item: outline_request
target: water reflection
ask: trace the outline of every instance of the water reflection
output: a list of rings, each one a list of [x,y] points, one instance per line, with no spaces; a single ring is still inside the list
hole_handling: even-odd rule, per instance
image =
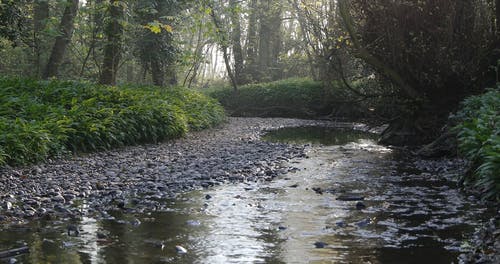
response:
[[[341,145],[352,142],[355,142],[361,139],[376,139],[378,135],[362,131],[343,128],[309,126],[307,127],[292,127],[275,130],[266,133],[263,137],[264,140],[272,142],[277,142],[301,144],[317,144],[329,146],[330,145]]]
[[[26,241],[32,249],[29,254],[16,258],[23,263],[426,263],[449,263],[455,260],[459,252],[464,233],[470,233],[481,220],[479,216],[484,209],[466,200],[444,174],[433,174],[415,169],[415,165],[388,149],[377,145],[363,133],[352,137],[345,136],[341,146],[312,146],[307,159],[294,161],[298,170],[287,174],[272,182],[250,182],[185,193],[173,200],[165,200],[168,210],[160,212],[132,215],[120,210],[110,212],[112,217],[83,218],[80,224],[82,234],[78,237],[69,237],[66,232],[66,222],[33,222],[28,229],[11,229],[0,231],[0,249],[16,246]],[[362,196],[364,208],[355,206],[358,201],[341,201],[336,198],[345,193]],[[178,254],[175,249],[176,244],[186,248],[188,254]],[[316,248],[315,242],[322,242],[323,248]]]

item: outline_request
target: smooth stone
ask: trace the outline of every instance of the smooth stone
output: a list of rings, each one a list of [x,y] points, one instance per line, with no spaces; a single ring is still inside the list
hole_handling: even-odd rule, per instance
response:
[[[359,201],[356,203],[356,208],[357,210],[361,210],[366,208],[366,206],[363,202]]]
[[[187,249],[186,249],[183,247],[179,245],[177,245],[176,244],[175,249],[178,254],[186,254],[188,253]]]
[[[24,216],[30,218],[30,217],[34,217],[36,215],[36,211],[32,210],[27,210],[24,212]]]
[[[64,202],[66,201],[64,197],[60,195],[58,195],[51,198],[51,200],[55,202],[65,203]]]
[[[316,248],[326,248],[324,247],[328,246],[328,244],[324,242],[315,242],[314,244]]]
[[[312,190],[316,192],[315,193],[322,195],[323,194],[323,190],[319,187],[313,187]]]
[[[186,223],[188,226],[199,226],[201,225],[200,221],[196,220],[187,220]]]
[[[336,227],[337,226],[342,228],[347,226],[347,224],[343,221],[337,221],[336,223]]]
[[[98,239],[106,239],[108,237],[105,233],[101,232],[97,232],[96,235]]]
[[[2,208],[5,210],[11,210],[13,206],[11,202],[7,201],[2,204]]]
[[[72,242],[64,241],[62,243],[63,248],[70,248],[76,246],[76,244]]]
[[[67,227],[67,235],[70,236],[79,236],[80,232],[78,226],[74,224],[69,224]]]
[[[368,219],[364,219],[355,223],[356,226],[361,227],[365,227],[372,223],[371,219],[367,218]]]
[[[130,224],[134,226],[138,226],[142,223],[141,222],[139,219],[135,219],[131,221]]]

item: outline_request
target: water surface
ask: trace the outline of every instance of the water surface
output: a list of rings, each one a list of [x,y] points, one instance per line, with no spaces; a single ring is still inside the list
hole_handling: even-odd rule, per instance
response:
[[[312,128],[283,129],[266,136],[266,140],[294,143],[313,143],[305,159],[289,161],[297,168],[271,182],[246,182],[184,193],[171,200],[165,200],[168,210],[153,213],[129,214],[122,210],[113,211],[106,219],[98,215],[77,222],[81,229],[79,237],[68,236],[66,232],[67,221],[35,222],[29,226],[0,231],[0,250],[27,244],[31,249],[29,254],[15,257],[21,263],[449,263],[455,260],[461,250],[464,239],[483,220],[479,217],[484,209],[462,195],[452,179],[457,172],[445,163],[429,163],[411,159],[375,143],[373,135],[361,132]],[[343,201],[336,199],[343,194],[361,196],[363,201]],[[175,249],[176,244],[186,248],[188,254],[178,254]],[[321,241],[322,248],[317,247]]]

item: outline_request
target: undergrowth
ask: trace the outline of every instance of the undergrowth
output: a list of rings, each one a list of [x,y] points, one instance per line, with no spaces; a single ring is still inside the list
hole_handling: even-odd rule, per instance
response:
[[[230,87],[210,88],[206,93],[215,98],[227,109],[228,113],[234,116],[288,117],[289,118],[313,118],[321,116],[340,117],[359,117],[365,115],[367,107],[361,107],[361,104],[354,102],[353,98],[340,83],[334,83],[327,88],[323,83],[307,79],[299,79],[295,78],[267,83],[252,84],[241,86],[236,93]]]
[[[195,92],[180,88],[139,87],[135,86],[119,87],[101,86],[89,83],[66,81],[37,81],[28,79],[0,78],[0,164],[21,165],[39,162],[51,157],[57,157],[73,152],[89,152],[142,143],[153,143],[182,136],[189,130],[197,130],[213,126],[223,121],[225,117],[222,107],[214,100]]]
[[[492,89],[481,95],[469,97],[463,102],[461,110],[454,117],[459,123],[455,128],[458,133],[459,150],[465,158],[469,161],[470,167],[469,173],[463,176],[463,180],[466,185],[471,186],[479,190],[485,199],[491,199],[500,201],[500,89],[500,85],[496,90]]]

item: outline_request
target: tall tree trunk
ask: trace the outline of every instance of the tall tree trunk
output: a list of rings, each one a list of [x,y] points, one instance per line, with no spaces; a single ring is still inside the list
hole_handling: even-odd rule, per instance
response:
[[[261,15],[259,21],[260,21],[259,34],[258,60],[259,71],[258,82],[270,76],[264,76],[269,73],[268,68],[268,60],[270,56],[270,48],[271,44],[270,42],[271,36],[271,32],[269,20],[270,19],[269,15],[270,9],[272,5],[272,0],[261,0],[260,3],[259,8]]]
[[[215,14],[214,9],[212,6],[210,9],[210,14],[214,24],[216,32],[216,34],[219,34],[219,40],[220,38],[219,44],[223,53],[223,57],[225,64],[227,73],[232,85],[235,92],[238,90],[238,85],[235,78],[230,65],[230,60],[228,52],[228,47],[227,36],[225,32],[222,27],[220,22]]]
[[[66,6],[60,23],[59,29],[62,33],[58,36],[57,36],[48,62],[44,72],[43,77],[45,79],[56,76],[58,73],[58,69],[64,57],[66,49],[69,44],[71,40],[74,28],[74,20],[76,16],[78,10],[79,0],[67,0]]]
[[[497,38],[499,38],[500,40],[500,0],[496,0],[495,5],[496,23],[496,30]]]
[[[178,81],[177,74],[175,66],[176,65],[172,63],[166,66],[166,75],[168,79],[168,84],[172,86],[178,85]]]
[[[251,0],[249,6],[250,4],[250,11],[248,23],[247,48],[246,49],[247,52],[246,57],[246,64],[245,71],[247,80],[249,79],[256,80],[257,78],[256,74],[257,50],[258,45],[257,30],[257,13],[258,11],[257,0]]]
[[[310,69],[310,74],[314,80],[319,80],[319,74],[317,74],[317,66],[311,53],[311,49],[318,58],[316,49],[311,40],[308,36],[308,30],[306,20],[302,11],[299,7],[298,0],[293,1],[289,1],[293,6],[296,13],[297,18],[301,30],[302,40],[306,54]]]
[[[260,81],[264,80],[267,81],[273,80],[277,78],[279,73],[278,64],[278,60],[281,47],[281,19],[282,5],[281,1],[266,0],[262,0],[260,7],[261,14],[260,20],[259,43],[259,49],[258,62],[260,73]]]
[[[152,57],[151,60],[151,68],[152,78],[154,85],[159,86],[163,86],[164,84],[164,74],[163,63],[156,57]]]
[[[123,8],[119,0],[109,0],[109,18],[110,20],[106,26],[104,32],[107,38],[107,42],[104,48],[104,55],[101,74],[99,80],[100,84],[112,85],[116,85],[116,77],[121,56],[122,39],[123,33],[123,28],[120,21],[123,17]]]
[[[82,66],[80,70],[80,77],[83,77],[89,59],[92,54],[94,54],[96,47],[98,43],[98,35],[101,31],[102,27],[103,17],[101,10],[100,11],[103,1],[104,0],[95,0],[93,4],[94,11],[93,9],[94,14],[90,14],[90,19],[93,23],[92,28],[91,42],[90,42],[87,53],[83,61]],[[92,6],[92,0],[87,0],[87,5]]]
[[[274,5],[272,11],[270,21],[271,37],[271,44],[270,48],[271,48],[268,64],[270,68],[271,76],[272,80],[277,80],[281,78],[281,69],[279,63],[279,59],[282,48],[282,4],[282,0],[277,1],[272,1]]]
[[[237,83],[240,84],[244,82],[242,75],[244,69],[243,60],[243,52],[241,42],[241,32],[240,15],[238,9],[238,0],[231,0],[229,1],[231,15],[232,31],[231,37],[232,39],[232,45],[234,64],[234,76]]]
[[[49,5],[48,0],[36,0],[34,3],[34,29],[33,36],[34,56],[33,65],[36,72],[35,74],[38,78],[41,73],[41,55],[44,49],[44,44],[42,38],[42,33],[45,29],[49,15]]]

